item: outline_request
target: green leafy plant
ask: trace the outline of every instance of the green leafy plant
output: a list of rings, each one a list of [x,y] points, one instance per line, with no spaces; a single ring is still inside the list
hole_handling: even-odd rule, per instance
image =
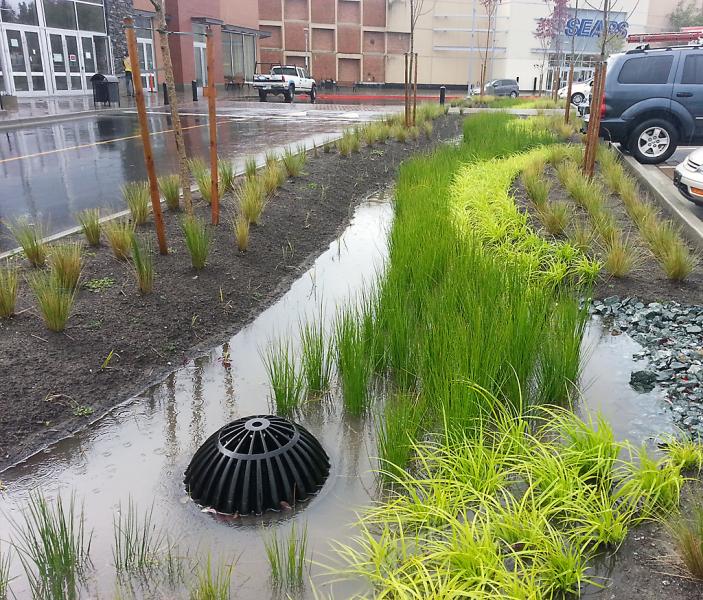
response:
[[[43,267],[46,261],[47,247],[43,240],[45,236],[44,228],[39,224],[32,224],[25,220],[21,220],[10,226],[10,230],[14,237],[33,267]]]
[[[126,220],[119,219],[115,219],[106,222],[103,227],[104,232],[115,257],[119,260],[127,260],[130,255],[131,240],[134,233],[134,226]]]
[[[191,262],[194,269],[199,270],[205,267],[209,250],[210,237],[203,219],[189,215],[184,217],[181,223],[181,227],[184,235],[186,245],[191,257]]]
[[[134,224],[140,225],[146,222],[149,214],[150,190],[148,182],[132,182],[125,184],[122,188],[123,196],[127,204]]]
[[[90,550],[92,533],[86,532],[83,509],[78,507],[72,495],[67,505],[59,495],[52,504],[41,492],[31,492],[23,515],[24,523],[14,523],[17,535],[15,542],[19,557],[27,576],[33,598],[78,598],[79,585],[83,574],[90,564]]]
[[[111,287],[115,284],[115,279],[111,277],[106,277],[104,278],[97,278],[91,279],[83,283],[82,287],[94,293],[99,293]]]
[[[263,358],[268,377],[276,413],[284,416],[293,414],[298,408],[302,398],[303,380],[289,345],[283,342],[279,342],[270,344]]]
[[[100,220],[100,209],[87,209],[77,214],[76,218],[89,245],[95,247],[100,246],[101,229]]]
[[[82,258],[81,256],[82,248],[80,244],[76,242],[63,242],[52,246],[50,250],[49,259],[49,264],[57,282],[64,288],[68,290],[73,290],[77,287],[81,272],[82,266]]]
[[[133,235],[131,242],[132,256],[134,271],[138,287],[141,294],[147,294],[152,292],[153,288],[155,271],[154,267],[153,256],[149,243],[143,249],[136,235]]]
[[[178,174],[167,174],[158,178],[159,187],[169,210],[174,211],[178,211],[180,208],[180,178]]]
[[[271,580],[274,586],[279,589],[298,590],[302,588],[304,583],[304,577],[309,562],[307,536],[307,525],[299,533],[294,523],[288,536],[283,538],[276,530],[264,541],[266,554],[268,559],[271,573]]]
[[[35,296],[40,313],[48,329],[55,332],[60,332],[64,330],[75,300],[75,290],[64,287],[53,272],[38,272],[28,276],[28,283]]]
[[[9,318],[15,313],[16,301],[19,285],[19,271],[17,267],[8,262],[4,267],[0,267],[0,318]]]

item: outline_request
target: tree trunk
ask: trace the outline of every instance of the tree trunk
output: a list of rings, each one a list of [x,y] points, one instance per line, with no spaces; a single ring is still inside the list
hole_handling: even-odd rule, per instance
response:
[[[168,33],[163,0],[150,0],[156,11],[157,29],[159,33],[160,48],[162,53],[165,81],[168,93],[174,136],[178,157],[180,181],[183,193],[183,199],[186,212],[192,215],[192,199],[190,187],[190,176],[182,127],[178,107],[172,64],[168,39]]]
[[[572,53],[568,80],[567,91],[565,103],[565,113],[564,120],[565,124],[569,124],[570,119],[571,105],[571,98],[573,86],[574,68],[574,58]]]

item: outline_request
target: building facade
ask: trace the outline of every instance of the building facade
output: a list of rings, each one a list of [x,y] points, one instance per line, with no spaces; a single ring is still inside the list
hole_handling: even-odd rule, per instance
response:
[[[134,17],[138,44],[138,54],[145,90],[155,92],[163,79],[159,35],[154,26],[154,8],[149,0],[0,0],[0,92],[24,96],[91,94],[90,78],[96,73],[122,75],[127,48],[122,19]],[[207,82],[205,22],[216,23],[213,27],[215,50],[215,77],[218,85],[230,83],[235,90],[245,81],[250,81],[256,68],[258,39],[263,34],[258,28],[258,0],[164,0],[169,30],[175,33],[168,37],[177,88],[188,88],[194,79],[200,87]]]

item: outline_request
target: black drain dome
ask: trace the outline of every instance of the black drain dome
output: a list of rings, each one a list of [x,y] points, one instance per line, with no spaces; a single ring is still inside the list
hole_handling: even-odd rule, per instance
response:
[[[195,454],[185,473],[185,487],[195,502],[226,514],[260,514],[269,509],[278,510],[287,504],[291,506],[315,494],[324,483],[329,473],[329,458],[319,442],[302,426],[275,415],[262,415],[240,418],[223,427],[208,438]]]

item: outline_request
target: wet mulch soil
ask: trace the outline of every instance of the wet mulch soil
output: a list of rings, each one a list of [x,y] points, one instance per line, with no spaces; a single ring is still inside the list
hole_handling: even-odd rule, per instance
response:
[[[615,278],[603,273],[594,290],[594,297],[598,299],[616,295],[621,298],[635,297],[645,303],[675,301],[685,304],[700,304],[703,300],[703,267],[700,263],[686,281],[680,282],[670,281],[642,238],[637,228],[628,215],[619,197],[609,194],[606,200],[606,205],[629,240],[639,251],[639,258],[636,266],[627,277]],[[571,206],[573,216],[571,228],[578,222],[590,224],[587,213],[575,203],[560,183],[553,168],[548,164],[544,174],[552,183],[549,198],[550,202],[564,201]],[[512,193],[521,210],[529,212],[531,225],[539,232],[548,237],[535,213],[535,207],[528,198],[527,193],[519,177],[513,184]],[[644,189],[640,188],[640,197],[656,206]],[[598,255],[598,240],[594,238],[594,246]],[[665,220],[665,216],[660,210],[659,217]]]
[[[279,297],[346,225],[357,202],[391,182],[401,161],[413,154],[460,135],[460,119],[448,115],[435,121],[433,137],[403,144],[393,141],[365,149],[350,158],[342,158],[334,151],[308,157],[304,175],[285,184],[266,207],[261,225],[252,227],[248,253],[238,253],[226,211],[219,227],[210,227],[211,248],[206,269],[193,271],[180,229],[178,215],[165,213],[170,255],[155,257],[156,278],[154,293],[141,297],[129,265],[116,260],[108,247],[86,250],[81,288],[65,333],[53,333],[44,328],[27,285],[22,283],[16,317],[0,322],[0,468],[79,428],[114,405],[134,395],[195,354],[225,340]],[[137,229],[156,246],[151,222]],[[200,202],[195,211],[207,220],[210,208]],[[94,292],[85,288],[86,282],[108,281]]]

